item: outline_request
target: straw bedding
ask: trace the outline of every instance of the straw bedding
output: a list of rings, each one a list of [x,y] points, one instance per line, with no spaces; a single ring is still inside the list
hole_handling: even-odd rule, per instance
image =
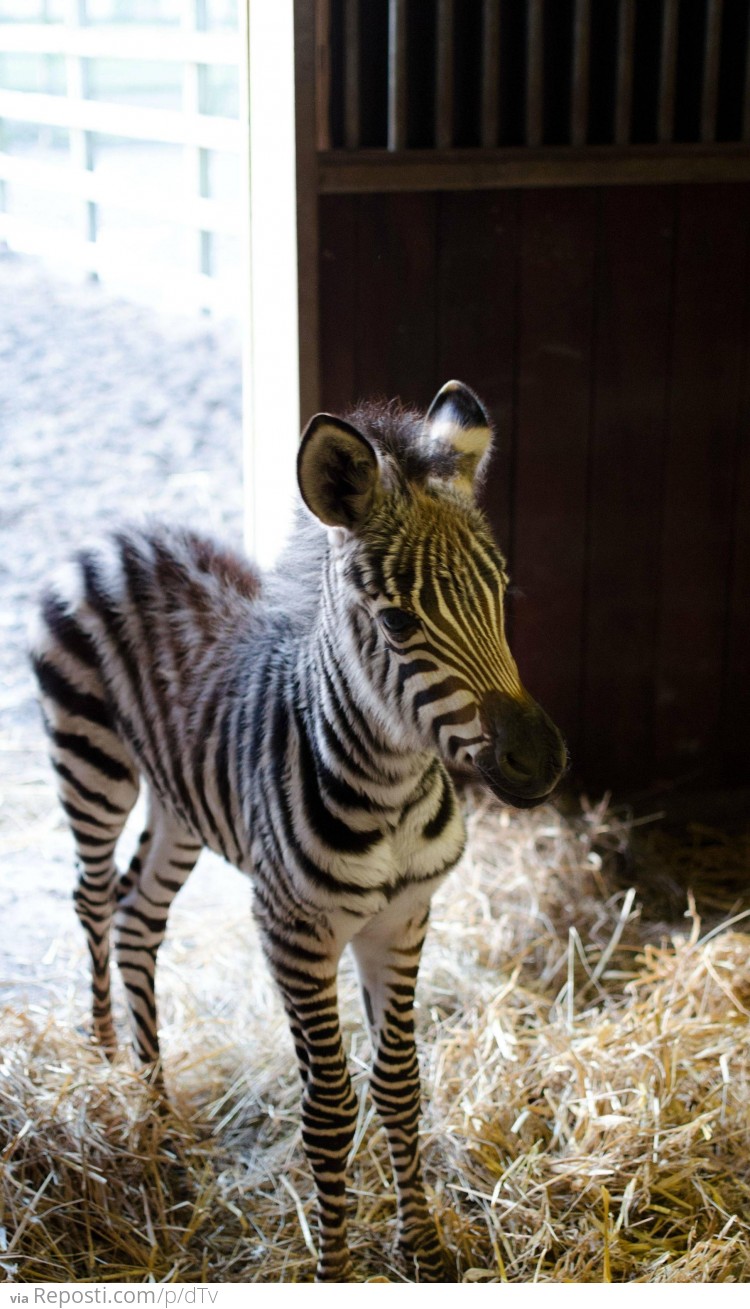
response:
[[[750,1276],[750,936],[745,934],[749,841],[695,829],[689,846],[634,830],[601,806],[563,815],[551,807],[515,816],[471,793],[469,851],[437,899],[418,992],[424,1091],[423,1143],[427,1178],[445,1244],[456,1252],[457,1281],[746,1281]],[[298,1120],[298,1086],[291,1043],[248,916],[223,907],[183,908],[178,900],[160,968],[159,987],[170,1110],[159,1113],[125,1052],[110,1067],[83,1034],[87,997],[82,945],[73,929],[63,940],[59,990],[48,1005],[5,1007],[0,1017],[0,1262],[9,1280],[178,1280],[306,1281],[313,1275],[312,1183],[303,1157]],[[367,1051],[352,972],[345,963],[341,984],[345,1037],[362,1102],[351,1173],[351,1244],[359,1277],[399,1281],[405,1274],[393,1249],[395,1209],[384,1138],[366,1093]]]

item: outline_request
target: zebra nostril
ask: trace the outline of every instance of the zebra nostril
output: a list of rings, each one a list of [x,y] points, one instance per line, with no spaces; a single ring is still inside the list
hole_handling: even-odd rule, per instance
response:
[[[520,784],[525,784],[532,780],[534,774],[532,768],[521,758],[511,752],[506,752],[501,755],[500,766],[507,779]]]

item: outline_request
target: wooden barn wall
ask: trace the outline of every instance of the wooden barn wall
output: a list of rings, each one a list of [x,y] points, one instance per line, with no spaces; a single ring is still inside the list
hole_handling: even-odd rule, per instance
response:
[[[525,684],[561,725],[569,742],[577,780],[591,787],[640,788],[675,780],[746,782],[750,774],[750,185],[723,184],[344,196],[322,196],[320,203],[321,406],[339,412],[361,397],[386,394],[424,407],[443,380],[459,376],[489,404],[498,440],[484,501],[500,544],[509,557],[514,591],[509,605],[512,643]]]

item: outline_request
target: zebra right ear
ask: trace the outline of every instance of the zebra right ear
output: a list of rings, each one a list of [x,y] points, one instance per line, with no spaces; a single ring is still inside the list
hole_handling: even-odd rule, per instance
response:
[[[372,510],[380,482],[378,461],[372,445],[359,431],[346,421],[328,414],[319,414],[312,418],[303,433],[297,461],[298,484],[304,502],[314,515],[327,526],[345,528],[353,532],[364,523]]]

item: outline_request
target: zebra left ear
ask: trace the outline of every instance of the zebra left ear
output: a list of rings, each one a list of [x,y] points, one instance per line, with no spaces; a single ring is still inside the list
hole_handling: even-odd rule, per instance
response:
[[[380,470],[373,446],[356,428],[344,420],[328,414],[319,414],[312,418],[302,436],[297,463],[298,484],[304,503],[324,525],[355,531],[365,522],[375,503],[380,482]]]
[[[455,473],[448,480],[465,492],[473,494],[485,465],[485,458],[492,443],[492,431],[489,416],[475,393],[459,381],[453,380],[446,383],[435,396],[426,416],[427,436],[452,447],[456,454]]]

